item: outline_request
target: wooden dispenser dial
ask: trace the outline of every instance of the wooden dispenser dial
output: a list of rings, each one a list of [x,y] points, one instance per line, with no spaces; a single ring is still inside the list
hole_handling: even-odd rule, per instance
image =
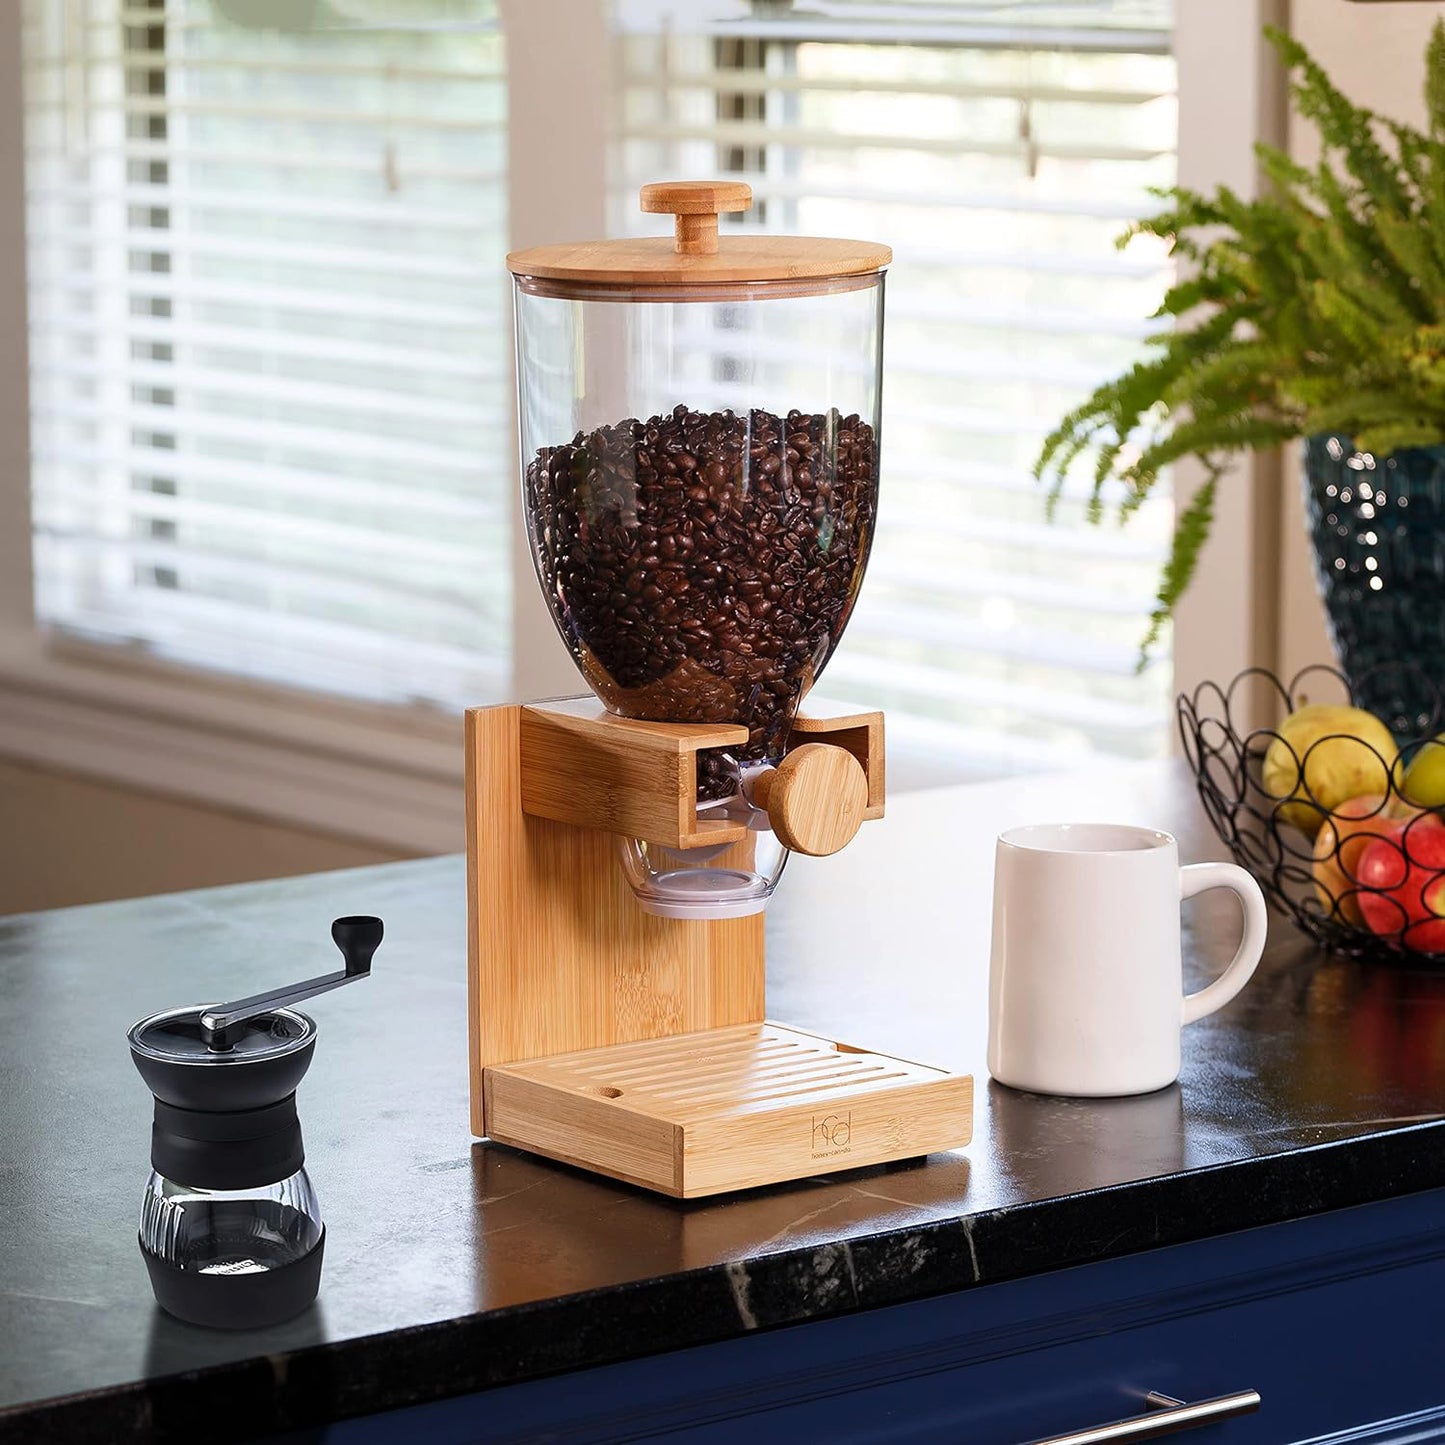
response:
[[[697,753],[746,741],[742,727],[657,724],[617,718],[589,699],[469,710],[466,719],[470,1065],[473,1133],[678,1197],[695,1197],[963,1147],[972,1137],[972,1079],[814,1036],[765,1020],[764,915],[709,921],[665,919],[642,912],[620,868],[618,833],[681,849],[723,845],[745,866],[753,840],[742,823],[699,818],[696,807]],[[792,750],[762,787],[772,825],[787,846],[818,854],[835,851],[884,806],[882,714],[837,711],[795,720]]]
[[[868,806],[868,781],[858,761],[843,748],[823,743],[808,743],[788,753],[778,767],[762,775],[754,785],[754,803],[766,811],[773,830],[788,849],[812,856],[826,856],[839,851],[850,842],[863,822]]]

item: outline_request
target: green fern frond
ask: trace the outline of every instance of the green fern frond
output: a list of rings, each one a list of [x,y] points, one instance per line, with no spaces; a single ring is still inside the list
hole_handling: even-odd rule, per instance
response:
[[[1159,211],[1132,224],[1120,244],[1142,235],[1160,240],[1191,269],[1169,288],[1155,316],[1174,325],[1145,339],[1145,357],[1071,410],[1045,438],[1033,470],[1048,489],[1047,511],[1053,516],[1068,475],[1088,467],[1088,516],[1100,521],[1111,509],[1125,522],[1151,494],[1163,469],[1188,454],[1205,460],[1208,481],[1178,519],[1144,649],[1149,648],[1192,577],[1212,523],[1218,480],[1230,456],[1324,430],[1339,433],[1376,452],[1445,442],[1445,22],[1436,22],[1426,56],[1427,131],[1383,119],[1347,100],[1295,39],[1266,31],[1291,74],[1293,107],[1318,128],[1323,149],[1319,165],[1307,168],[1269,145],[1255,151],[1270,191],[1251,201],[1222,186],[1208,194],[1181,187],[1158,190]],[[1111,479],[1124,487],[1117,506],[1104,505]]]
[[[1273,27],[1266,27],[1264,32],[1291,70],[1300,73],[1291,93],[1297,112],[1315,123],[1326,150],[1338,150],[1351,175],[1359,181],[1373,204],[1400,211],[1408,211],[1408,198],[1401,182],[1397,163],[1379,143],[1373,132],[1374,113],[1354,105],[1340,92],[1302,46]]]
[[[1215,465],[1178,520],[1172,541],[1170,554],[1165,564],[1155,605],[1149,619],[1147,632],[1141,642],[1136,671],[1141,672],[1147,664],[1149,653],[1196,572],[1200,554],[1212,528],[1215,498],[1221,467]]]
[[[1437,19],[1427,46],[1426,63],[1425,97],[1430,137],[1436,141],[1445,143],[1445,23]]]

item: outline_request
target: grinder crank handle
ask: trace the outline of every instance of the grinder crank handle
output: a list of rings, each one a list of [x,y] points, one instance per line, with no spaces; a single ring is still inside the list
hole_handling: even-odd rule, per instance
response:
[[[381,918],[366,916],[349,916],[336,919],[332,925],[332,938],[346,959],[343,970],[204,1009],[200,1017],[201,1034],[210,1050],[223,1053],[232,1047],[228,1032],[235,1025],[369,976],[372,957],[383,939],[384,928]]]

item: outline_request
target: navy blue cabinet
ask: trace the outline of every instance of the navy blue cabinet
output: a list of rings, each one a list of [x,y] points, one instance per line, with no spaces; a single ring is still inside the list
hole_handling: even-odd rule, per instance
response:
[[[1445,1435],[1445,1191],[1430,1192],[1051,1273],[519,1385],[331,1427],[324,1438],[339,1445],[399,1440],[436,1443],[678,1441],[688,1445],[906,1442],[910,1445],[1012,1445],[1140,1414],[1151,1390],[1189,1402],[1254,1388],[1263,1400],[1257,1412],[1196,1427],[1178,1437],[1206,1445],[1261,1445],[1321,1438],[1420,1441]]]

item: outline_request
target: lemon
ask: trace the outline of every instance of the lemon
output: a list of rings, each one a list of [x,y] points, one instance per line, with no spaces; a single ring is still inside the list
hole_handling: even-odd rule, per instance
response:
[[[1411,803],[1421,808],[1432,809],[1445,808],[1445,732],[1421,745],[1405,768],[1402,759],[1398,760],[1395,767],[1396,786],[1401,795]]]

